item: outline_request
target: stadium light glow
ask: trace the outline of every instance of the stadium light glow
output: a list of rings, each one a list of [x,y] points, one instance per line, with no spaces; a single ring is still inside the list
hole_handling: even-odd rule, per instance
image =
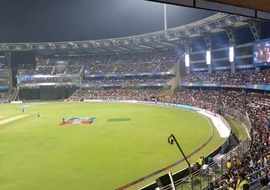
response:
[[[206,64],[209,65],[211,64],[211,52],[212,51],[208,50],[206,52]]]
[[[235,56],[234,47],[232,46],[230,47],[229,48],[229,62],[232,63],[234,62]]]
[[[190,67],[190,55],[187,53],[185,53],[185,65],[186,67]]]

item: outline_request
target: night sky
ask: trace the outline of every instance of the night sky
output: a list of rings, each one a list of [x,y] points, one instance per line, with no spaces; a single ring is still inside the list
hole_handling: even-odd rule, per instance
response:
[[[1,0],[0,13],[0,42],[30,42],[55,41],[91,40],[125,36],[130,35],[139,34],[161,30],[163,27],[163,5],[142,0]],[[213,12],[173,6],[168,6],[168,26],[173,27],[188,23],[211,15]]]

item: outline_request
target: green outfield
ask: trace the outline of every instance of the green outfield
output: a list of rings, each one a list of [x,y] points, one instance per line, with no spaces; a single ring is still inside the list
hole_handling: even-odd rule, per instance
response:
[[[179,109],[145,105],[110,103],[112,104],[94,103],[50,103],[38,104],[24,104],[26,112],[22,113],[22,105],[0,105],[0,190],[7,190],[84,190],[88,189],[95,190],[109,190],[121,186],[169,165],[181,158],[175,146],[169,145],[166,138],[172,133],[179,139],[185,152],[189,154],[213,136],[210,142],[201,150],[190,158],[191,162],[195,161],[202,155],[207,155],[221,145],[225,141],[219,135],[208,119],[196,113]],[[60,125],[63,119],[71,117],[90,117],[95,119],[91,125],[69,125],[64,127]],[[176,167],[174,171],[184,168],[184,163]]]

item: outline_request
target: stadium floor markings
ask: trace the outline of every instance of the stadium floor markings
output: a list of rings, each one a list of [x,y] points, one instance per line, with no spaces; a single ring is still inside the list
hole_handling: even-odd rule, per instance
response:
[[[16,116],[1,120],[0,123],[0,125],[4,125],[12,122],[15,121],[22,119],[29,116],[30,115],[24,114],[22,115],[20,115]]]

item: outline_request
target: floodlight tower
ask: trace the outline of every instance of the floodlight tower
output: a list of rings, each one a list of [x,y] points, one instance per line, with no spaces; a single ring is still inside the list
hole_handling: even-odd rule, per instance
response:
[[[213,68],[212,67],[212,56],[211,47],[212,49],[211,45],[212,45],[211,41],[211,37],[210,35],[206,35],[205,34],[204,39],[206,46],[207,50],[206,51],[206,63],[208,67],[208,72],[211,73],[212,73]]]
[[[164,15],[164,32],[166,32],[168,28],[167,23],[167,4],[165,4],[163,5]]]
[[[191,67],[190,69],[191,66],[190,55],[190,41],[191,40],[187,39],[184,41],[185,55],[184,53],[185,67],[186,72],[188,75],[191,71]]]
[[[186,72],[189,74],[190,72],[190,56],[189,52],[185,52],[184,56],[186,57],[184,57],[185,61]]]
[[[226,28],[226,33],[228,37],[229,41],[229,61],[231,68],[231,73],[235,73],[236,69],[235,60],[235,49],[236,43],[235,36],[233,32],[233,29],[231,28]]]

